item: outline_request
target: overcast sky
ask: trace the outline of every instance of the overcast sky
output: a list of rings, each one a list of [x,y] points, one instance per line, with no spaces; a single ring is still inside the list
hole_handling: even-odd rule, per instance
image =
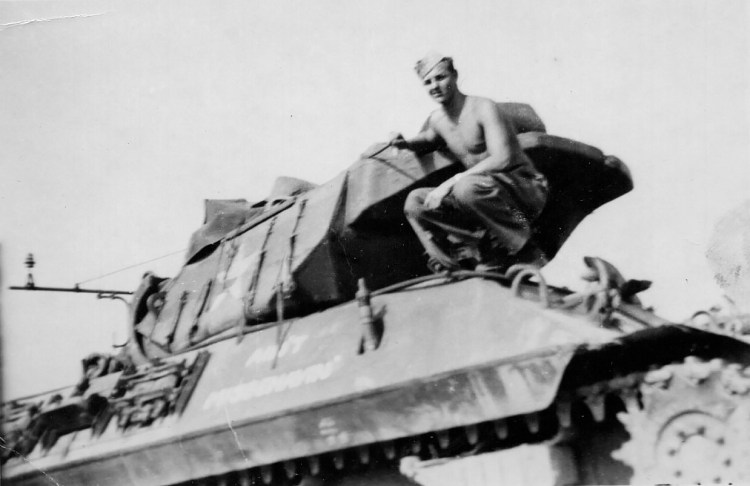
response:
[[[133,290],[146,269],[169,277],[177,273],[190,233],[202,223],[203,198],[263,199],[277,176],[290,175],[322,183],[347,167],[365,148],[395,130],[413,136],[433,106],[412,71],[413,63],[431,48],[453,56],[464,92],[532,104],[552,133],[582,141],[622,158],[632,170],[637,189],[586,219],[545,272],[552,284],[576,286],[585,254],[608,258],[628,277],[655,280],[643,299],[668,318],[680,319],[721,300],[704,255],[717,219],[750,197],[750,49],[746,1],[437,1],[205,1],[201,0],[0,2],[0,245],[4,394],[6,399],[76,382],[82,357],[90,351],[107,351],[115,326],[124,326],[128,317],[123,303],[98,301],[92,296],[7,291],[7,286],[25,283],[24,255],[32,251],[37,259],[36,285],[67,286],[168,254],[175,255],[82,285]]]

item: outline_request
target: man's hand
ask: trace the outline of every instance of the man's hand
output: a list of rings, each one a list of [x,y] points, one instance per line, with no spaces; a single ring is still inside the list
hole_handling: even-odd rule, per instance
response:
[[[436,188],[429,192],[425,198],[424,202],[424,206],[430,209],[435,209],[439,207],[443,200],[450,192],[452,188],[455,181],[449,179]]]
[[[409,143],[404,138],[401,133],[393,132],[389,136],[389,141],[384,143],[377,144],[369,149],[365,152],[361,154],[360,158],[364,159],[373,158],[384,152],[389,148],[404,149],[410,148]]]
[[[408,142],[401,133],[395,132],[397,133],[391,133],[389,143],[388,141],[389,146],[394,147],[400,149],[409,149],[410,146]]]
[[[441,184],[441,185],[434,189],[425,197],[424,206],[430,209],[435,209],[440,206],[443,200],[450,192],[455,184],[467,174],[467,172],[462,172],[455,175]]]

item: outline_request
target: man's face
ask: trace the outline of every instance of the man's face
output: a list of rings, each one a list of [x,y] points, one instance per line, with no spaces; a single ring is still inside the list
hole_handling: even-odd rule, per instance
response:
[[[429,95],[436,101],[441,104],[447,104],[452,98],[456,90],[456,73],[450,70],[446,62],[441,62],[426,75],[423,79],[423,84]]]

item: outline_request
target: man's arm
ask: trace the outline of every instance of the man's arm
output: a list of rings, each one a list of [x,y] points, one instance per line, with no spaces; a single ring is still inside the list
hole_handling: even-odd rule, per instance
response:
[[[513,130],[509,123],[502,115],[494,102],[484,99],[478,108],[478,118],[484,132],[487,156],[475,165],[462,173],[467,174],[476,174],[500,171],[506,168],[510,164],[514,150],[519,148],[514,146],[515,140]]]
[[[457,174],[443,183],[428,194],[425,200],[425,206],[432,209],[437,208],[456,182],[468,174],[477,174],[502,170],[509,164],[513,155],[514,143],[512,128],[507,121],[503,118],[494,102],[485,99],[477,108],[477,116],[484,133],[487,156],[471,168]]]
[[[431,116],[425,123],[422,130],[414,137],[410,139],[404,139],[401,134],[397,134],[390,140],[390,145],[399,148],[411,150],[418,154],[428,153],[439,149],[444,146],[444,141],[431,125]]]

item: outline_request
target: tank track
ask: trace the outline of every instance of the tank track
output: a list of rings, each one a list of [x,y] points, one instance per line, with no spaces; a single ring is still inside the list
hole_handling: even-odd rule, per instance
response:
[[[675,419],[688,411],[722,423],[724,428],[738,427],[743,418],[741,435],[717,447],[731,449],[729,475],[739,475],[739,456],[750,454],[750,441],[747,432],[750,427],[750,369],[716,359],[708,362],[692,357],[648,371],[632,372],[560,392],[552,406],[539,412],[337,451],[319,456],[302,458],[183,483],[204,486],[325,484],[329,482],[346,485],[345,476],[398,470],[400,460],[408,457],[423,460],[466,456],[540,442],[564,442],[577,449],[588,441],[600,456],[592,460],[598,464],[579,464],[579,468],[592,470],[615,467],[615,477],[638,483],[653,483],[654,468],[673,453],[676,461],[689,464],[689,459],[680,448],[666,450],[664,434],[683,439],[685,445],[701,432],[701,425],[685,419],[684,427],[673,430]],[[596,472],[581,473],[582,482],[605,482]],[[670,476],[671,482],[683,482],[688,477],[677,475]],[[726,482],[729,476],[724,474],[704,480],[704,484],[718,478]],[[723,415],[711,409],[719,403],[723,404]],[[707,423],[703,435],[713,430]],[[703,399],[686,401],[688,395]],[[588,450],[581,457],[591,457]],[[746,479],[748,466],[743,466]],[[723,397],[713,401],[712,396]]]
[[[750,452],[750,368],[718,359],[706,362],[689,357],[683,363],[665,366],[644,376],[641,384],[642,407],[630,409],[619,415],[631,438],[614,456],[633,468],[633,482],[638,484],[669,483],[709,484],[748,483],[750,479],[750,466],[747,462]]]

